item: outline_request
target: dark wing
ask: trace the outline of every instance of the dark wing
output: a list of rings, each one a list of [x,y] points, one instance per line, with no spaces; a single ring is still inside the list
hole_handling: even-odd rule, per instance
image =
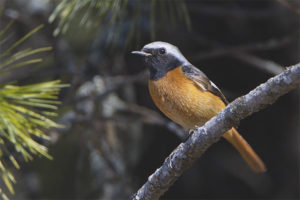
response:
[[[182,71],[186,76],[197,84],[202,90],[207,91],[208,91],[221,98],[224,103],[227,104],[229,103],[218,87],[211,81],[208,78],[204,73],[197,68],[192,65],[182,66]]]

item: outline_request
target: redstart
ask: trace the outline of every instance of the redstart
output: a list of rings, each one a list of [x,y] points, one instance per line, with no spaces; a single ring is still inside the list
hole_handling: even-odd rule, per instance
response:
[[[216,115],[225,108],[228,102],[218,87],[201,71],[190,63],[181,53],[177,47],[169,43],[157,41],[144,46],[141,51],[134,51],[131,53],[138,55],[143,56],[143,61],[150,72],[150,77],[148,84],[150,94],[156,106],[169,118],[176,123],[187,129],[191,129],[196,126],[202,126],[210,119]],[[222,135],[223,137],[233,145],[253,171],[258,173],[267,171],[263,162],[241,135],[238,132],[235,128],[233,128]]]

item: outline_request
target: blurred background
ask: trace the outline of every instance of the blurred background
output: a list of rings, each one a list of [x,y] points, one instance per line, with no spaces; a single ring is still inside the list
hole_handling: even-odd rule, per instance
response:
[[[44,28],[40,30],[27,40],[18,48],[52,46],[54,50],[37,55],[45,60],[41,63],[30,65],[14,71],[8,75],[0,77],[0,83],[15,81],[21,85],[49,80],[60,79],[64,83],[69,83],[70,87],[63,89],[59,98],[62,102],[58,109],[59,116],[54,119],[66,127],[62,129],[52,129],[46,133],[51,137],[50,141],[38,141],[49,147],[49,152],[55,159],[37,158],[32,162],[19,161],[22,169],[18,170],[13,169],[17,182],[15,186],[16,193],[10,199],[127,199],[137,191],[147,179],[181,141],[184,131],[168,120],[154,105],[148,93],[147,82],[148,75],[138,57],[130,54],[131,51],[140,49],[146,44],[156,40],[168,42],[178,46],[187,59],[206,74],[223,92],[230,101],[247,93],[254,88],[282,71],[284,67],[298,63],[300,59],[300,1],[278,0],[251,1],[247,0],[209,1],[183,0],[169,1],[111,0],[0,0],[2,9],[0,23],[1,29],[12,20],[16,21],[10,28],[10,41],[18,39],[40,24],[44,24]],[[164,195],[162,199],[267,199],[300,199],[300,129],[299,88],[282,97],[274,104],[242,121],[238,129],[264,161],[269,170],[264,174],[253,174],[231,145],[222,139],[208,150]],[[5,45],[1,45],[1,49],[5,49]]]

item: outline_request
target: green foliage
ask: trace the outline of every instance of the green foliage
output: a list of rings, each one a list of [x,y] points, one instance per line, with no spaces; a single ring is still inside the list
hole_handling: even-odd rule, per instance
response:
[[[15,52],[17,53],[12,53],[13,50],[21,44],[21,43],[43,27],[43,25],[40,25],[32,30],[20,39],[8,47],[9,48],[2,53],[0,53],[1,64],[0,62],[0,73],[5,73],[13,69],[27,65],[40,62],[43,60],[41,59],[32,59],[19,62],[19,60],[28,56],[45,51],[48,51],[52,49],[51,47],[46,47],[34,49],[28,48],[21,51]],[[0,33],[0,44],[3,44],[8,41],[9,36],[5,35],[13,23],[13,21],[12,21],[8,23],[8,24]]]
[[[58,25],[54,32],[55,36],[61,33],[66,33],[73,21],[76,20],[76,25],[78,24],[83,27],[85,31],[89,28],[94,28],[100,26],[105,30],[111,30],[107,40],[111,45],[119,39],[121,26],[126,16],[130,17],[129,31],[127,32],[125,46],[129,44],[134,39],[138,41],[140,37],[140,28],[142,24],[141,12],[143,12],[142,8],[147,4],[148,4],[150,11],[149,15],[151,23],[151,37],[154,41],[155,33],[156,15],[160,14],[166,16],[174,26],[178,19],[183,19],[190,29],[190,20],[184,0],[171,1],[151,0],[147,1],[137,0],[66,0],[61,1],[57,1],[58,3],[55,9],[49,18],[49,22],[51,23],[58,18]]]
[[[51,81],[23,86],[4,84],[0,87],[0,173],[4,182],[11,193],[14,194],[13,183],[16,182],[12,173],[8,168],[9,162],[17,169],[21,168],[14,155],[21,154],[25,161],[33,160],[33,155],[44,156],[50,159],[52,158],[47,152],[47,148],[41,144],[37,143],[35,139],[39,138],[44,139],[49,139],[43,131],[50,128],[58,128],[63,127],[49,118],[57,115],[54,111],[60,102],[56,100],[61,87],[67,87],[58,80],[55,81]],[[1,63],[0,64],[0,74],[9,73],[14,69],[42,61],[42,59],[28,59],[28,56],[42,52],[51,50],[51,47],[46,47],[33,49],[29,48],[14,53],[15,48],[17,47],[25,40],[44,26],[40,25],[11,45],[0,54]],[[8,40],[8,36],[6,36],[14,21],[11,21],[0,33],[0,44],[5,44]],[[0,196],[4,199],[8,199],[4,192],[0,189]]]

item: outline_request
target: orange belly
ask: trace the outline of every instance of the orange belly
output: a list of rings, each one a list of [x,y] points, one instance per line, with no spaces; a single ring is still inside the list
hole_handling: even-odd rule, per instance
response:
[[[196,125],[201,126],[207,121],[211,118],[218,114],[221,110],[225,108],[225,105],[221,99],[213,94],[209,92],[201,90],[198,85],[183,74],[181,70],[181,67],[177,67],[166,74],[163,78],[156,80],[149,80],[148,84],[150,93],[153,100],[156,106],[169,118],[173,121],[185,128],[191,129]]]

